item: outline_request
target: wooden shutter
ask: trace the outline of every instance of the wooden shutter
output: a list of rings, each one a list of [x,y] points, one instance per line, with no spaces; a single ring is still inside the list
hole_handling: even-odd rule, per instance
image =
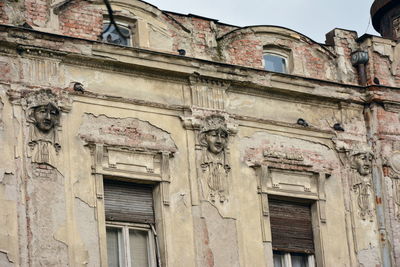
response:
[[[310,205],[308,204],[284,201],[281,200],[269,199],[269,207],[272,238],[272,246],[274,250],[278,250],[291,252],[314,253],[314,247]]]
[[[105,212],[106,220],[111,221],[146,223],[154,223],[153,199],[152,196],[152,186],[112,180],[104,180],[104,190]]]

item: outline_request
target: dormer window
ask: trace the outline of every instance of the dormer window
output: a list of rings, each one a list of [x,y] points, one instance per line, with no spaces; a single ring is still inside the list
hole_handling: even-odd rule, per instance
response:
[[[281,55],[273,53],[267,52],[265,52],[263,57],[264,59],[264,66],[265,70],[270,71],[282,73],[286,73],[288,72],[287,67],[287,58]]]
[[[101,36],[103,42],[124,46],[132,46],[132,32],[129,27],[130,26],[118,24],[119,33],[116,27],[108,22],[103,24],[103,32]]]

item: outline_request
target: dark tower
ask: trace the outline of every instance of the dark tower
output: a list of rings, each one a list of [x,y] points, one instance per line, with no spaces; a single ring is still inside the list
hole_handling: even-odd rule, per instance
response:
[[[385,38],[388,38],[396,40],[400,40],[400,0],[375,0],[371,8],[371,14],[373,27]]]

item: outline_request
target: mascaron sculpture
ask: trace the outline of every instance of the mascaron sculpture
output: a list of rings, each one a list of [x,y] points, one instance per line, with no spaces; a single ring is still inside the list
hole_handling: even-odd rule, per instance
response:
[[[370,202],[371,202],[370,196],[372,191],[371,188],[372,187],[371,176],[373,153],[369,148],[355,148],[350,154],[351,162],[351,166],[356,172],[354,175],[352,187],[357,194],[357,203],[360,210],[360,214],[361,218],[365,220],[368,217],[372,218],[373,212]]]
[[[229,162],[227,162],[226,149],[228,142],[229,133],[227,127],[224,117],[217,115],[210,115],[212,116],[206,117],[202,126],[199,139],[200,143],[203,147],[201,162],[200,164],[202,172],[200,180],[201,187],[203,198],[212,202],[218,201],[222,203],[227,200],[228,190],[228,174],[230,170]]]
[[[40,90],[40,91],[32,93],[27,97],[28,113],[28,122],[30,123],[29,130],[29,139],[28,144],[31,149],[30,154],[32,163],[47,164],[54,167],[55,157],[58,152],[61,148],[58,138],[57,127],[59,126],[60,110],[57,104],[56,96],[49,90]]]

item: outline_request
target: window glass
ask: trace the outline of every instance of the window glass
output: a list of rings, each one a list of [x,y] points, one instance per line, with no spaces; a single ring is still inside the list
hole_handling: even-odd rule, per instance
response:
[[[139,230],[135,229],[130,229],[129,232],[130,254],[132,266],[137,267],[147,267],[149,266],[148,261],[148,231]]]
[[[122,254],[121,256],[121,252],[124,251],[123,246],[122,229],[120,228],[111,227],[107,227],[106,230],[107,247],[108,265],[110,267],[121,267],[125,265],[124,262],[124,258]]]
[[[303,254],[296,254],[292,253],[291,255],[291,259],[292,267],[306,267],[308,266],[307,261],[307,255]]]
[[[130,30],[126,27],[119,25],[118,24],[118,28],[123,35],[124,36],[120,35],[114,25],[110,25],[109,23],[105,23],[103,26],[102,41],[109,43],[114,44],[125,46],[129,46],[130,44],[130,34],[131,36]]]
[[[273,263],[274,265],[272,266],[277,267],[283,267],[282,263],[283,259],[283,255],[279,253],[274,252],[273,255]]]
[[[265,54],[264,57],[265,69],[269,71],[284,73],[287,73],[286,60],[286,58],[278,55],[272,54]]]

